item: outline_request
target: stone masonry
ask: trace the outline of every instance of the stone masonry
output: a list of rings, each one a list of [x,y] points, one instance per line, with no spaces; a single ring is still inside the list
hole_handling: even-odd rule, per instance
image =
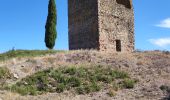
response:
[[[122,52],[133,52],[134,48],[134,17],[132,1],[130,0],[68,0],[68,7],[69,27],[69,48],[70,50],[83,49],[96,49],[101,51]]]

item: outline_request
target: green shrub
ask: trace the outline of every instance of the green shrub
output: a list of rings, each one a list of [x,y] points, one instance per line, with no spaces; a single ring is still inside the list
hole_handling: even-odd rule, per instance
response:
[[[81,85],[81,80],[77,77],[70,77],[67,82],[68,85],[72,87],[77,87]]]
[[[60,93],[64,91],[66,89],[66,85],[62,83],[61,83],[57,85],[56,92]]]
[[[120,79],[129,78],[129,77],[128,73],[122,71],[114,70],[109,73],[113,76],[111,77],[113,77],[117,79]]]
[[[77,74],[76,72],[77,76],[85,78],[89,75],[86,74],[88,74],[88,70],[85,68],[81,67],[77,69]]]
[[[66,68],[66,70],[63,70],[63,73],[71,75],[75,75],[77,70],[75,67],[70,67],[72,68]]]
[[[4,79],[12,77],[11,76],[9,69],[5,67],[0,67],[0,79]]]
[[[101,90],[101,86],[95,82],[93,82],[90,87],[91,87],[91,92],[101,91],[99,90]]]
[[[134,80],[130,79],[128,74],[124,72],[108,68],[100,67],[96,66],[98,67],[84,68],[86,67],[64,67],[56,69],[54,69],[50,68],[50,69],[38,72],[32,75],[25,78],[13,85],[12,84],[12,88],[11,88],[13,92],[17,92],[23,95],[31,95],[40,94],[46,92],[56,92],[60,93],[66,90],[68,90],[72,89],[79,94],[86,94],[88,93],[100,91],[104,86],[109,86],[113,85],[113,89],[116,91],[118,90],[119,86],[123,88],[133,88],[135,83],[136,83]],[[117,79],[122,83],[118,84],[116,83],[116,79]]]
[[[76,88],[76,92],[79,94],[87,94],[92,92],[96,92],[101,90],[101,86],[96,83],[91,83],[87,85],[82,85]]]
[[[97,75],[96,78],[97,76],[97,81],[100,81],[106,83],[111,83],[112,81],[112,77],[107,75]]]
[[[24,85],[20,86],[14,85],[10,87],[7,89],[14,91],[12,92],[16,92],[22,95],[36,95],[37,93],[37,89],[35,87],[31,86],[27,85],[29,86],[22,86]]]
[[[122,86],[125,88],[129,88],[127,89],[133,88],[136,82],[135,80],[129,79],[125,79],[122,81]]]
[[[76,92],[79,94],[86,94],[86,92],[84,86],[81,86],[76,88]]]

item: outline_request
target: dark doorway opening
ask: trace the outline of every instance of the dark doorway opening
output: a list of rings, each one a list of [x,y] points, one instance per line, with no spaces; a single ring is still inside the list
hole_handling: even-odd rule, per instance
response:
[[[125,7],[131,9],[132,5],[132,1],[130,0],[117,0],[115,1],[119,4],[125,5]]]
[[[116,50],[117,52],[121,52],[121,41],[120,40],[116,40]]]

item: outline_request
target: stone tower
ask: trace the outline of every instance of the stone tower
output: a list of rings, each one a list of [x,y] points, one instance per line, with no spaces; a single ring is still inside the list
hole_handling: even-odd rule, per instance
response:
[[[83,49],[96,49],[101,51],[122,52],[132,52],[134,49],[134,15],[133,11],[132,0],[68,0],[68,7],[69,27],[69,48],[70,50]]]

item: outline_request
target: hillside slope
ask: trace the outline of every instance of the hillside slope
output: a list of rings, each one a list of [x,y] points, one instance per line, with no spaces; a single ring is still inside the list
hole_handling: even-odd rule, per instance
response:
[[[12,93],[8,91],[4,90],[0,90],[0,100],[56,100],[110,100],[169,100],[170,90],[165,91],[166,89],[159,87],[163,87],[167,88],[170,87],[170,54],[168,53],[156,51],[141,52],[131,53],[133,54],[125,53],[109,53],[93,51],[68,51],[64,52],[59,52],[54,54],[50,54],[42,56],[32,57],[26,57],[12,58],[8,60],[2,61],[0,63],[0,67],[7,67],[10,71],[14,77],[5,81],[7,83],[15,83],[25,77],[34,74],[35,72],[50,68],[51,67],[58,68],[56,67],[71,66],[86,66],[97,65],[108,66],[112,68],[121,70],[126,72],[130,74],[131,78],[138,80],[138,81],[133,89],[124,89],[120,90],[115,93],[116,95],[112,97],[107,94],[109,90],[107,89],[103,89],[99,92],[95,92],[83,95],[78,95],[71,91],[65,91],[62,93],[45,93],[41,95],[33,96],[29,95],[25,96],[22,96],[16,93]]]

